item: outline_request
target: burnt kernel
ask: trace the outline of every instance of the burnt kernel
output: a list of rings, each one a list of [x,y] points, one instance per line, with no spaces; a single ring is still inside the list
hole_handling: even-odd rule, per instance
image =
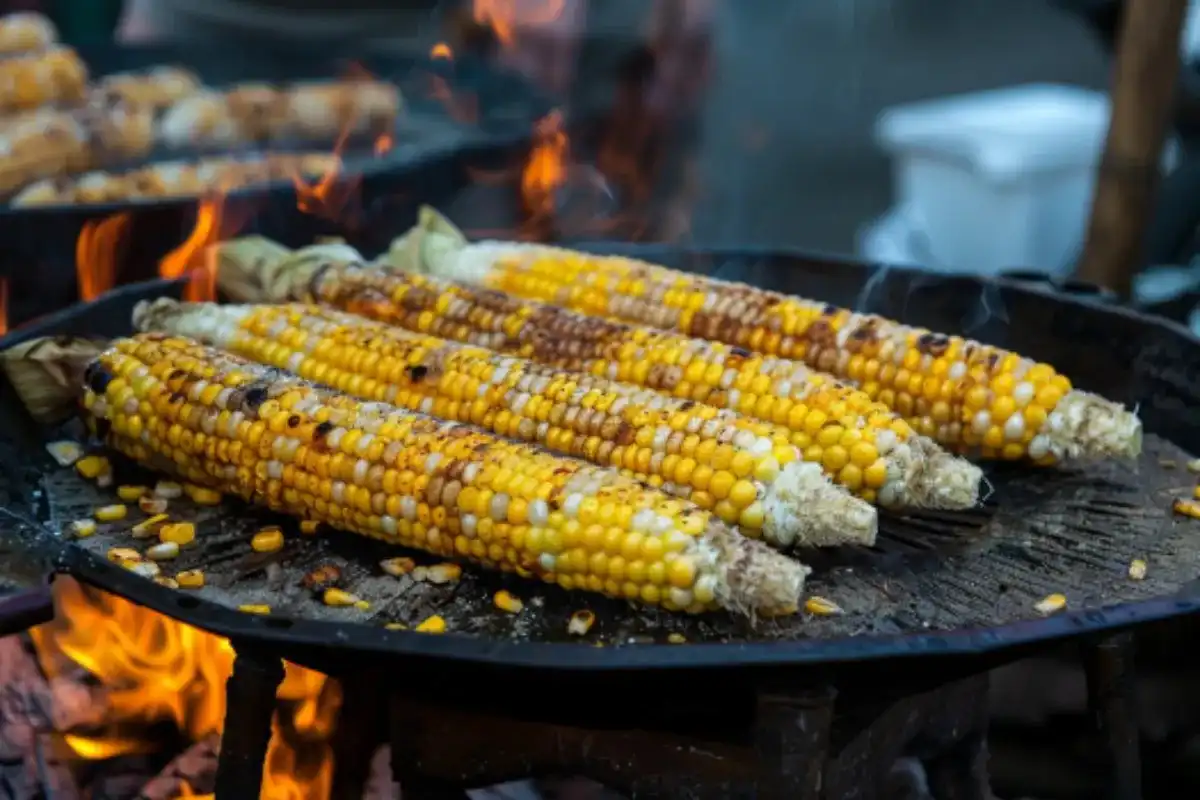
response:
[[[733,347],[731,350],[732,355],[737,356],[744,358],[748,358],[751,356],[751,352],[745,348],[739,347]]]
[[[100,394],[104,393],[113,377],[101,366],[99,362],[93,361],[88,367],[85,372],[85,380],[88,387],[95,393]]]
[[[335,427],[333,423],[329,421],[323,421],[315,427],[313,435],[314,439],[322,439],[328,435]]]
[[[292,415],[288,417],[287,424],[289,428],[294,428],[300,425],[301,421],[300,416],[296,415]]]
[[[940,355],[948,349],[950,343],[949,338],[941,334],[929,333],[925,333],[919,337],[916,344],[919,351],[936,356]]]
[[[420,381],[425,378],[429,370],[427,366],[418,364],[406,367],[406,371],[410,380],[415,382]]]
[[[255,410],[268,399],[268,393],[266,388],[261,386],[255,386],[246,390],[242,400],[244,406],[249,410]]]
[[[182,392],[172,392],[168,398],[168,402],[173,405],[182,403],[186,401],[186,395]]]
[[[687,400],[680,404],[680,411],[687,411],[691,409],[696,405],[695,401],[691,400]]]
[[[826,304],[822,309],[822,315],[832,316],[837,314],[840,310],[836,305]]]

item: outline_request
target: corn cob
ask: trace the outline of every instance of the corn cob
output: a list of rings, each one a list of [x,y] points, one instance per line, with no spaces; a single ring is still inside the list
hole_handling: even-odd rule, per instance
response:
[[[83,372],[83,405],[95,430],[119,451],[148,466],[165,468],[183,478],[307,520],[316,520],[379,539],[554,583],[693,613],[719,607],[755,615],[794,612],[808,568],[733,532],[710,513],[615,473],[380,403],[366,403],[185,339],[144,334],[117,341]]]
[[[669,333],[588,318],[560,309],[519,301],[496,292],[456,285],[417,275],[366,269],[354,260],[357,254],[345,245],[315,246],[281,258],[269,256],[255,239],[218,247],[218,275],[224,292],[235,299],[310,299],[417,332],[469,343],[576,372],[646,387],[674,397],[730,410],[787,428],[804,461],[819,463],[841,484],[856,490],[863,499],[891,507],[968,508],[977,502],[981,471],[974,465],[945,453],[930,440],[915,434],[906,422],[859,391],[812,372],[800,364]]]
[[[829,482],[818,464],[804,462],[787,429],[741,417],[737,414],[582,374],[559,371],[520,359],[409,332],[318,306],[184,304],[166,298],[140,304],[134,313],[135,327],[188,337],[291,372],[361,398],[384,402],[466,424],[616,469],[712,511],[747,534],[780,548],[803,545],[873,544],[876,530],[875,509]]]
[[[992,346],[745,285],[687,273],[626,258],[601,256],[519,243],[485,242],[470,245],[446,222],[425,209],[421,225],[429,231],[423,244],[413,245],[421,234],[412,232],[394,251],[395,260],[418,265],[434,274],[599,316],[676,331],[777,357],[800,360],[817,369],[857,383],[870,396],[902,415],[919,432],[963,452],[976,452],[986,458],[1029,459],[1042,464],[1087,457],[1135,457],[1141,450],[1141,424],[1135,414],[1108,400],[1072,388],[1071,382],[1052,367]]]

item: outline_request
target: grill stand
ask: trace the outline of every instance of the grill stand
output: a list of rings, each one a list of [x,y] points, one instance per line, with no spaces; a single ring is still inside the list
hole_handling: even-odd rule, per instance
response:
[[[226,685],[226,719],[220,750],[215,785],[215,800],[243,800],[260,797],[277,691],[284,677],[284,668],[281,658],[253,645],[234,642],[236,657],[232,673]]]
[[[1122,632],[1085,645],[1083,655],[1087,681],[1089,707],[1102,740],[1110,770],[1107,782],[1110,800],[1142,800],[1138,718],[1135,693],[1134,636],[1133,632]]]

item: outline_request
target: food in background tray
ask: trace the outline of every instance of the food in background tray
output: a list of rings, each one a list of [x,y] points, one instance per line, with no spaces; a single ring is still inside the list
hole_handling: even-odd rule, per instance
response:
[[[396,86],[376,81],[341,81],[337,82],[298,84],[284,90],[264,84],[241,84],[224,91],[206,90],[185,98],[168,109],[159,124],[159,140],[173,148],[202,148],[287,140],[333,142],[343,131],[359,135],[388,130],[400,111],[401,99]]]
[[[120,101],[128,107],[159,112],[202,90],[200,79],[189,70],[172,66],[160,66],[146,71],[114,74],[104,77],[97,82],[93,95],[105,103]]]
[[[14,55],[43,50],[58,41],[58,33],[52,22],[43,14],[32,12],[20,12],[0,16],[0,56]]]
[[[601,256],[539,245],[492,241],[472,243],[432,209],[424,209],[421,224],[394,248],[390,264],[565,307],[588,315],[670,330],[761,353],[764,357],[797,359],[836,377],[858,383],[871,398],[895,410],[918,431],[960,451],[980,453],[984,458],[1027,459],[1045,464],[1076,458],[1131,458],[1141,451],[1142,427],[1137,415],[1119,404],[1077,389],[1051,366],[990,345],[938,333],[815,301],[615,256]]]
[[[68,105],[82,102],[85,98],[88,78],[87,67],[73,49],[65,46],[56,46],[42,52],[23,55],[0,60],[0,112],[8,112],[56,104]]]
[[[93,172],[75,177],[42,180],[26,187],[13,198],[12,205],[20,207],[72,204],[89,204],[192,196],[211,191],[231,191],[252,185],[291,179],[297,175],[312,178],[326,174],[336,166],[336,157],[326,153],[311,154],[278,154],[249,158],[221,157],[189,162],[162,162],[123,172]]]
[[[39,109],[0,119],[0,193],[11,193],[33,181],[86,169],[91,162],[88,130],[77,114],[49,109]]]

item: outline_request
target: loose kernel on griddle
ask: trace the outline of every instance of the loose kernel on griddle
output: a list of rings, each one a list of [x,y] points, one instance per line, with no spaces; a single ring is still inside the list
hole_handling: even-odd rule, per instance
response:
[[[365,600],[361,599],[354,603],[355,608],[362,611],[366,611],[370,609],[370,603]]]
[[[277,527],[269,527],[261,530],[252,537],[251,546],[254,551],[261,553],[268,553],[278,551],[284,547],[284,537],[282,531]]]
[[[569,635],[582,636],[587,634],[594,625],[596,618],[594,613],[587,609],[573,612],[570,618],[567,626]]]
[[[154,578],[154,582],[171,589],[179,589],[180,587],[176,579],[159,575]]]
[[[439,615],[434,615],[429,617],[416,626],[414,630],[418,632],[438,634],[445,632],[447,627],[445,619]]]
[[[386,574],[398,577],[405,575],[415,570],[416,564],[413,559],[405,557],[394,557],[380,562],[380,566]]]
[[[407,626],[402,623],[386,623],[384,626],[385,630],[395,631],[402,630],[407,630]]]
[[[826,598],[814,595],[807,598],[804,604],[805,610],[813,615],[822,616],[827,616],[836,615],[844,613],[842,608],[832,601]]]
[[[1135,559],[1129,564],[1128,575],[1132,580],[1139,581],[1145,578],[1147,570],[1147,565],[1145,561],[1141,559]]]
[[[114,547],[109,549],[106,554],[109,561],[116,563],[120,563],[131,560],[135,561],[141,559],[141,555],[138,551],[131,548]]]
[[[159,498],[170,500],[180,498],[183,494],[183,489],[182,485],[176,482],[168,481],[159,481],[156,485],[154,491],[154,495]]]
[[[164,543],[172,543],[181,547],[192,543],[195,539],[195,524],[187,522],[181,522],[168,525],[164,525],[159,532],[159,538]]]
[[[440,585],[455,582],[461,579],[462,569],[460,565],[450,562],[424,567],[417,567],[411,573],[414,580]]]
[[[499,590],[494,597],[494,604],[499,609],[512,614],[518,614],[524,609],[524,604],[522,600],[505,590]]]
[[[108,459],[102,456],[97,456],[93,455],[79,459],[75,464],[75,468],[81,476],[87,479],[96,479],[102,475],[111,473],[111,465]]]
[[[140,510],[144,513],[150,515],[164,515],[168,508],[168,502],[165,498],[161,498],[148,495],[138,499],[138,505]]]
[[[1200,485],[1197,485],[1193,491],[1193,498],[1200,500]]]
[[[96,521],[89,519],[80,519],[70,523],[69,528],[72,534],[78,538],[86,538],[95,534],[97,529]]]
[[[142,559],[137,561],[127,561],[120,564],[127,570],[142,577],[154,579],[159,576],[161,571],[157,563],[151,560],[146,559]]]
[[[180,588],[189,589],[196,589],[203,588],[205,584],[205,578],[202,570],[185,570],[176,574],[175,578],[178,583]]]
[[[199,505],[218,505],[222,499],[222,495],[218,492],[209,488],[190,484],[185,484],[183,490],[192,501]]]
[[[128,503],[137,501],[145,495],[148,490],[146,486],[124,485],[117,488],[116,492],[120,500]]]
[[[46,449],[58,464],[63,467],[69,467],[83,457],[84,451],[81,445],[76,442],[67,440],[48,443]]]
[[[1034,605],[1035,610],[1042,615],[1049,615],[1065,609],[1067,604],[1067,599],[1063,594],[1055,593],[1046,597]]]
[[[238,610],[244,613],[258,615],[269,615],[271,611],[270,606],[265,604],[246,604],[238,606]]]
[[[168,519],[168,514],[157,514],[146,519],[132,527],[131,532],[134,538],[148,538],[155,535],[158,526]]]
[[[1193,518],[1200,519],[1200,504],[1192,501],[1180,499],[1176,499],[1173,503],[1172,509],[1177,514]]]
[[[180,549],[179,545],[173,542],[163,542],[147,549],[146,556],[151,559],[156,561],[169,560],[177,557],[180,553]]]
[[[111,522],[120,520],[125,518],[127,514],[127,507],[122,504],[114,504],[97,508],[94,513],[94,518],[99,522]]]
[[[687,642],[686,637],[682,634],[677,632],[673,632],[667,635],[667,642],[671,644],[683,644]]]
[[[1200,459],[1193,459],[1187,462],[1186,467],[1189,472],[1196,473],[1200,473]]]
[[[301,520],[299,527],[300,532],[305,535],[314,535],[319,532],[321,522],[314,520]]]
[[[360,598],[350,593],[338,588],[331,587],[326,589],[323,594],[322,599],[325,605],[335,607],[342,607],[353,606],[360,602]]]

